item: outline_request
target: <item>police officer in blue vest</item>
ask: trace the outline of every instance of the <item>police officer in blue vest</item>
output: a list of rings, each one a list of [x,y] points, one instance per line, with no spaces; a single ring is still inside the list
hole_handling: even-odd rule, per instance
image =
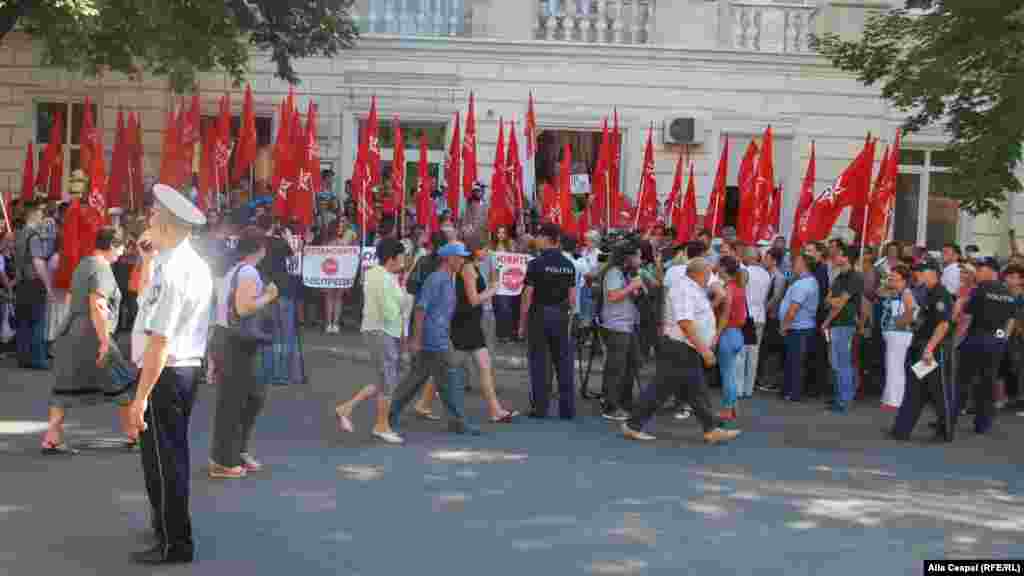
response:
[[[575,415],[574,392],[574,348],[571,332],[571,316],[576,304],[576,270],[573,262],[564,256],[560,249],[561,231],[557,225],[548,223],[541,226],[540,235],[543,249],[540,255],[528,264],[521,304],[520,335],[526,335],[528,340],[529,375],[531,384],[532,418],[546,418],[550,402],[549,367],[554,364],[559,385],[559,412],[562,419],[572,419]]]
[[[953,304],[951,296],[940,282],[941,269],[937,261],[925,260],[914,267],[922,282],[920,297],[916,296],[919,308],[914,324],[912,341],[906,357],[906,392],[890,434],[891,439],[908,440],[926,404],[932,402],[939,418],[935,439],[939,441],[953,441],[956,422],[957,404],[953,383],[944,381],[942,368],[947,360],[943,355],[943,343],[949,333]],[[919,379],[911,367],[919,362],[932,367],[931,371]]]
[[[976,260],[976,276],[978,284],[963,313],[971,318],[966,338],[960,348],[961,359],[959,381],[961,385],[971,385],[975,411],[975,433],[987,434],[994,424],[995,412],[993,393],[1000,362],[1007,350],[1008,339],[1013,329],[1016,301],[1003,283],[999,281],[998,263],[991,257],[984,257]]]
[[[142,462],[146,489],[152,509],[155,546],[133,556],[137,562],[150,565],[192,562],[194,553],[189,505],[190,464],[188,430],[200,368],[206,352],[213,284],[209,267],[194,249],[190,237],[193,228],[205,224],[205,217],[189,200],[172,188],[158,183],[152,190],[155,202],[149,228],[140,236],[139,244],[143,258],[141,298],[132,334],[131,352],[133,362],[141,368],[136,393],[130,406],[126,432],[132,437],[141,437]]]

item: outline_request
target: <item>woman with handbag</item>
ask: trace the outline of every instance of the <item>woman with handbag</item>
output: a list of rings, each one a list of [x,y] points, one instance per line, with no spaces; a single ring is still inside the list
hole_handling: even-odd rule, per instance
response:
[[[726,424],[733,423],[737,419],[738,367],[745,366],[745,343],[744,328],[749,318],[745,288],[747,277],[738,260],[732,256],[723,256],[720,261],[720,272],[726,284],[726,296],[722,314],[718,321],[717,355],[722,386],[722,410],[720,416]]]
[[[65,443],[63,425],[67,409],[72,406],[90,405],[105,402],[117,402],[120,406],[122,424],[127,423],[127,407],[133,397],[137,370],[122,354],[114,338],[117,327],[122,296],[111,267],[123,252],[123,242],[118,232],[112,226],[99,229],[94,254],[82,259],[72,275],[67,321],[57,331],[57,342],[55,348],[55,384],[50,399],[48,428],[42,441],[42,452],[47,455],[68,454],[75,452]]]
[[[242,233],[237,246],[238,263],[225,276],[220,293],[223,297],[217,299],[217,343],[223,363],[217,394],[212,438],[209,474],[211,478],[228,479],[241,478],[262,468],[262,464],[249,453],[248,446],[256,419],[265,404],[266,380],[256,374],[261,346],[273,340],[266,324],[265,308],[278,298],[278,289],[274,283],[264,286],[257,267],[266,254],[266,235],[259,228],[248,228]]]

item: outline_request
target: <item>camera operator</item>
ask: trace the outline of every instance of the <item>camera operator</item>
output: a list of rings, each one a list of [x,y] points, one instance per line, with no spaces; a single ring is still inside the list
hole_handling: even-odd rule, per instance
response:
[[[637,302],[645,293],[646,289],[639,274],[642,258],[639,244],[633,238],[625,238],[613,247],[611,261],[601,280],[603,300],[602,311],[602,322],[606,332],[606,349],[604,376],[604,409],[602,415],[605,419],[622,422],[628,419],[632,404],[632,388],[638,374],[640,353],[638,333],[640,318]]]

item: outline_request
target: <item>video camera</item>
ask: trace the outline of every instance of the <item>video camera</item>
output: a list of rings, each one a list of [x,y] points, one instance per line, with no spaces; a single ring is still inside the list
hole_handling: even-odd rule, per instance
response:
[[[606,262],[611,258],[613,262],[620,262],[625,259],[625,256],[640,249],[642,238],[638,232],[631,230],[625,230],[621,231],[612,231],[605,235],[599,248],[598,261],[602,263]]]

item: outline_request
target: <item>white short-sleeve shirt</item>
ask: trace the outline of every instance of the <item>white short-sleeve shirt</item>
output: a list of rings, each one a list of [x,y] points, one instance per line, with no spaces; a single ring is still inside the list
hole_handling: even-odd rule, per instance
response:
[[[206,352],[209,329],[213,291],[213,283],[209,267],[195,251],[190,241],[184,240],[177,247],[160,253],[154,260],[152,276],[139,301],[139,309],[132,332],[132,360],[141,367],[148,336],[155,333],[168,339],[168,356],[167,367],[199,367]]]
[[[666,328],[665,333],[668,338],[685,343],[695,349],[697,348],[683,333],[679,326],[679,321],[688,320],[694,322],[698,336],[705,345],[710,345],[714,336],[716,324],[715,316],[705,290],[695,282],[687,275],[683,266],[673,266],[668,273],[670,280],[666,283],[669,287],[666,297],[664,317]]]
[[[748,279],[747,285],[745,290],[746,294],[749,314],[756,324],[763,324],[766,320],[766,303],[771,287],[771,276],[764,268],[758,265],[751,265],[746,268]]]

